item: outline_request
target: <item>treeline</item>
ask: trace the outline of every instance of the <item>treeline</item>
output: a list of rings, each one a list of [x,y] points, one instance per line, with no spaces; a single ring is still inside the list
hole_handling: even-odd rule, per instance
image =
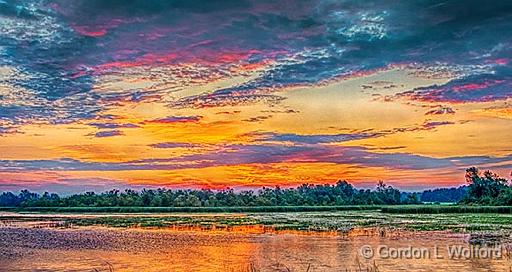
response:
[[[356,189],[346,181],[339,181],[334,185],[315,185],[305,184],[295,188],[283,189],[279,187],[271,188],[263,188],[257,191],[246,191],[236,192],[230,189],[218,191],[206,190],[174,190],[164,189],[135,191],[131,190],[120,191],[114,190],[98,194],[93,192],[62,197],[56,194],[45,193],[41,195],[25,190],[16,195],[10,192],[5,192],[0,195],[0,206],[7,207],[129,207],[133,206],[156,207],[227,207],[276,206],[329,206],[352,205],[384,205],[407,204],[418,204],[419,202],[416,194],[408,194],[404,197],[399,190],[380,182],[375,190]]]
[[[432,203],[457,203],[464,199],[467,193],[468,186],[461,186],[456,188],[441,188],[423,191],[420,196],[420,200],[423,202]]]
[[[512,181],[510,182],[506,179],[500,177],[496,174],[490,171],[485,171],[482,173],[475,167],[467,168],[465,176],[467,185],[461,186],[457,188],[442,188],[431,190],[427,190],[420,194],[420,198],[421,202],[446,202],[457,203],[467,205],[494,206],[507,206],[512,205]]]
[[[0,207],[251,207],[274,206],[331,206],[354,205],[382,205],[419,204],[425,202],[449,202],[470,205],[482,205],[501,206],[512,205],[512,186],[510,182],[489,171],[481,173],[473,167],[466,170],[466,180],[469,185],[456,188],[445,188],[425,191],[421,193],[404,193],[379,181],[375,190],[363,189],[357,189],[346,181],[339,181],[333,185],[317,185],[305,184],[295,188],[283,189],[279,187],[271,188],[263,188],[257,191],[245,191],[237,192],[231,189],[217,191],[209,190],[174,190],[164,189],[135,191],[129,189],[122,192],[116,190],[100,193],[90,192],[68,196],[61,196],[49,193],[39,194],[24,190],[17,194],[6,192],[0,193]]]

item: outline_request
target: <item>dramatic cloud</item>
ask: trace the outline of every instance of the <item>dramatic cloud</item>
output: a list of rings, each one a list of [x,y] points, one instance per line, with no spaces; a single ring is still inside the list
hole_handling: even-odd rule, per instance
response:
[[[62,122],[94,116],[100,110],[128,97],[135,99],[148,96],[156,97],[200,83],[244,73],[264,67],[257,78],[225,88],[212,89],[210,93],[167,101],[173,107],[206,107],[250,103],[263,100],[275,102],[278,97],[266,96],[269,90],[289,86],[316,84],[337,77],[386,67],[402,63],[413,63],[428,69],[442,65],[458,77],[445,85],[420,88],[404,95],[411,99],[450,102],[485,101],[510,98],[511,70],[509,61],[512,35],[510,25],[512,5],[506,1],[492,1],[484,5],[477,1],[466,1],[463,6],[455,2],[365,1],[327,1],[323,0],[291,1],[256,1],[252,0],[195,2],[151,0],[147,1],[87,0],[72,1],[46,0],[16,1],[1,1],[0,44],[0,65],[8,66],[26,76],[6,80],[11,87],[33,92],[21,102],[38,106],[19,106],[15,109],[2,109],[7,119],[52,119],[57,114]],[[115,92],[94,92],[94,84],[122,82],[119,72],[127,78],[153,78],[153,83],[143,88],[123,88]]]
[[[281,172],[296,172],[289,179],[300,179],[306,170],[297,164],[332,164],[363,172],[370,168],[391,169],[394,174],[413,180],[418,176],[410,171],[440,170],[432,180],[450,173],[454,184],[453,171],[471,165],[489,165],[503,170],[510,165],[510,102],[512,95],[512,1],[469,1],[250,0],[170,1],[156,0],[0,0],[0,155],[0,169],[9,172],[12,179],[29,171],[39,171],[37,178],[50,184],[52,179],[61,180],[58,171],[89,171],[91,180],[115,182],[154,181],[154,177],[135,171],[180,170],[173,177],[162,174],[161,180],[178,179],[183,182],[230,183],[229,177],[245,178],[239,168],[258,165],[258,175],[273,181],[274,170],[269,164],[286,163]],[[119,178],[105,177],[109,171],[130,172]],[[323,181],[333,172],[319,170]],[[229,174],[209,169],[221,166]]]

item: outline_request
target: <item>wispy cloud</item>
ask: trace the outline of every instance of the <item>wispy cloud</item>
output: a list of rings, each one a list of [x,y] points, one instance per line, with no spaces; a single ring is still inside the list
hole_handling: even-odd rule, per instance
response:
[[[122,131],[118,130],[110,130],[106,131],[101,131],[94,134],[94,137],[100,138],[109,137],[119,136],[124,135]]]
[[[181,148],[192,148],[203,147],[203,145],[190,143],[176,142],[166,142],[162,143],[158,143],[149,145],[154,148],[164,149]]]
[[[95,127],[99,129],[109,129],[128,128],[136,128],[140,127],[139,125],[127,123],[121,123],[123,124],[115,123],[89,123],[88,125]]]
[[[382,136],[383,134],[378,132],[372,133],[360,133],[344,134],[322,135],[302,135],[294,134],[290,133],[284,134],[269,132],[255,132],[247,135],[253,137],[257,140],[255,141],[282,142],[287,142],[305,144],[315,144],[343,142],[361,139],[372,138]]]
[[[512,97],[510,90],[512,87],[512,74],[509,74],[509,71],[504,71],[500,70],[500,74],[492,74],[465,77],[461,79],[454,80],[444,85],[437,85],[417,88],[411,91],[401,93],[395,96],[397,98],[403,98],[420,101],[429,102],[447,102],[454,103],[477,102],[484,102],[500,100],[504,100]]]
[[[436,115],[451,114],[455,114],[455,109],[454,111],[451,107],[441,106],[443,107],[438,107],[430,110],[425,113],[425,115]]]
[[[32,171],[39,170],[62,171],[115,171],[138,170],[170,170],[213,167],[218,166],[229,166],[253,164],[290,163],[328,163],[352,165],[363,167],[382,167],[390,169],[422,170],[449,169],[458,169],[462,172],[466,167],[493,164],[498,164],[512,166],[512,154],[504,157],[478,156],[462,156],[439,158],[417,155],[403,152],[399,153],[385,153],[375,152],[363,147],[315,145],[317,146],[294,146],[274,144],[264,144],[260,145],[228,145],[220,149],[209,152],[161,159],[145,159],[120,163],[83,162],[78,160],[66,158],[58,160],[0,160],[0,171]]]
[[[182,123],[193,122],[197,122],[201,120],[202,116],[168,116],[168,117],[151,120],[145,121],[145,123],[164,123],[162,124],[169,123]]]

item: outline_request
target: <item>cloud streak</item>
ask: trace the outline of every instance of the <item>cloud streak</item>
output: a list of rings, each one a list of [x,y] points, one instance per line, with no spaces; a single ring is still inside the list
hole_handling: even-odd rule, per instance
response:
[[[73,159],[65,158],[57,160],[0,160],[0,171],[36,171],[40,170],[59,171],[117,171],[140,170],[172,170],[221,166],[227,166],[255,164],[290,163],[328,163],[354,165],[362,167],[382,167],[390,169],[421,170],[449,169],[456,168],[462,170],[467,167],[491,164],[505,164],[512,167],[512,154],[504,157],[476,156],[460,156],[441,158],[436,158],[405,153],[379,153],[362,147],[313,145],[292,146],[273,144],[264,144],[262,145],[227,145],[216,150],[200,154],[185,155],[166,159],[146,159],[116,163],[85,162]]]

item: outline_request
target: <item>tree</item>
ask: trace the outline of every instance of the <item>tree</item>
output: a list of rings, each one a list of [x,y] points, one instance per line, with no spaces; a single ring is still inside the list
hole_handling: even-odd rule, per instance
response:
[[[499,202],[506,201],[506,196],[499,196],[503,193],[507,193],[510,188],[506,179],[500,177],[496,174],[489,171],[485,171],[482,176],[479,171],[476,167],[471,167],[466,170],[465,179],[469,183],[467,195],[462,202],[472,204],[470,203],[478,204],[493,205],[502,204]]]

